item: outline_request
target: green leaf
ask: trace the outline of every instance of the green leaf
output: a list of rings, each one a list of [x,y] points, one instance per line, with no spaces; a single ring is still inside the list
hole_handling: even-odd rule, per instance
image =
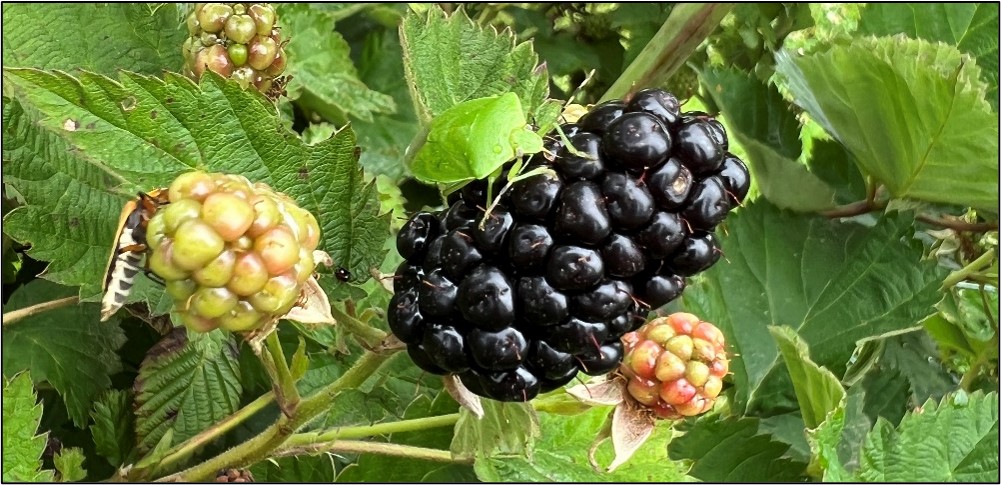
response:
[[[705,482],[783,482],[802,481],[807,464],[784,457],[790,445],[778,441],[759,429],[758,418],[740,417],[722,418],[716,414],[699,420],[682,435],[672,440],[668,447],[669,455],[672,460],[691,460],[693,464],[688,474]]]
[[[511,31],[498,32],[479,27],[460,9],[452,15],[447,15],[437,6],[432,6],[426,14],[408,13],[400,28],[400,41],[404,49],[404,68],[419,119],[426,124],[452,107],[464,101],[512,92],[517,94],[528,118],[541,106],[548,94],[548,76],[545,66],[538,66],[538,57],[529,41],[517,45]]]
[[[768,329],[777,344],[790,375],[800,408],[804,423],[808,429],[814,429],[832,412],[844,405],[845,391],[837,377],[828,370],[819,366],[810,359],[808,346],[791,327],[770,326]]]
[[[319,455],[273,458],[261,461],[249,468],[256,482],[287,483],[331,483],[335,481],[336,474],[334,460],[331,454],[323,454]]]
[[[85,458],[82,448],[75,447],[71,448],[65,448],[53,456],[54,465],[58,471],[60,476],[60,481],[64,482],[81,481],[86,477],[87,472],[83,465]]]
[[[27,371],[9,378],[5,376],[2,403],[2,436],[3,450],[2,475],[4,481],[22,481],[39,482],[54,481],[53,472],[41,469],[41,456],[46,446],[48,433],[36,435],[42,415],[42,405],[37,403],[31,377]]]
[[[720,327],[734,356],[730,364],[735,386],[734,403],[736,409],[768,415],[797,409],[788,372],[780,362],[779,351],[767,329],[769,325],[791,326],[810,347],[813,361],[842,376],[858,341],[911,327],[934,311],[932,306],[942,295],[937,291],[945,272],[930,262],[921,262],[922,247],[912,238],[912,219],[903,213],[889,213],[871,227],[782,211],[763,201],[756,201],[730,216],[721,245],[725,258],[688,285],[682,300],[687,310]]]
[[[807,165],[810,171],[836,192],[834,196],[836,204],[846,204],[864,199],[866,195],[865,181],[855,161],[840,143],[829,139],[814,139],[807,161]],[[815,123],[810,123],[815,127]]]
[[[466,408],[459,409],[460,417],[455,426],[455,434],[450,446],[453,456],[475,458],[480,456],[487,457],[498,454],[528,456],[536,439],[540,436],[538,416],[529,403],[501,402],[488,399],[483,399],[482,403],[484,414],[483,418],[478,418]]]
[[[80,69],[111,75],[121,69],[158,76],[163,69],[177,71],[183,63],[181,46],[188,34],[178,16],[178,4],[116,3],[64,3],[48,5],[22,3],[3,6],[3,13],[3,64],[8,67],[27,67],[69,71]]]
[[[203,76],[200,86],[172,73],[163,80],[122,72],[119,81],[86,73],[78,80],[63,74],[29,70],[4,70],[4,92],[16,102],[4,124],[3,151],[3,175],[24,197],[27,204],[6,215],[4,229],[13,239],[32,243],[31,256],[51,263],[44,277],[63,284],[83,287],[80,294],[86,298],[98,295],[122,204],[139,190],[167,186],[177,174],[196,168],[244,175],[289,195],[318,218],[322,233],[319,249],[329,252],[336,263],[363,277],[382,261],[388,217],[380,214],[374,183],[365,184],[356,158],[353,134],[347,127],[329,139],[309,147],[294,133],[282,127],[273,105],[256,92],[242,90],[236,82],[225,82],[215,74]],[[137,287],[135,299],[149,299],[155,304],[163,298],[162,290],[146,284],[147,292]]]
[[[903,33],[913,38],[944,42],[957,46],[960,51],[972,55],[983,69],[979,77],[989,85],[987,95],[994,109],[998,110],[998,5],[990,3],[960,3],[945,2],[941,3],[870,3],[863,9],[858,32],[873,35],[891,35]]]
[[[770,434],[773,439],[791,445],[784,456],[794,461],[809,462],[811,455],[810,445],[807,439],[804,422],[798,408],[797,411],[760,418],[759,423],[759,431]]]
[[[374,121],[353,120],[351,125],[358,137],[358,143],[362,148],[360,162],[368,173],[386,175],[395,181],[405,177],[406,168],[403,162],[407,146],[416,135],[419,127],[403,66],[403,53],[397,28],[374,31],[367,30],[358,64],[359,78],[374,89],[392,96],[397,110]]]
[[[777,343],[790,375],[800,408],[813,456],[810,466],[812,470],[818,467],[833,474],[840,470],[840,461],[829,442],[839,443],[837,439],[831,441],[830,435],[840,435],[843,425],[846,403],[846,392],[838,379],[829,370],[819,366],[810,359],[808,346],[790,327],[769,326],[769,330]]]
[[[134,448],[134,417],[132,413],[132,400],[129,392],[122,390],[109,390],[101,395],[94,403],[94,407],[91,411],[91,417],[94,422],[90,427],[95,444],[97,453],[106,458],[112,466],[118,466],[124,463]]]
[[[86,426],[92,404],[100,393],[112,385],[110,376],[121,370],[121,362],[116,352],[127,340],[115,316],[108,322],[99,322],[99,304],[79,304],[54,309],[28,317],[12,325],[4,325],[2,331],[2,365],[4,375],[10,376],[22,370],[30,370],[36,383],[47,382],[59,392],[66,404],[68,414],[79,428]],[[5,312],[74,295],[74,290],[38,278],[20,288],[3,308]]]
[[[988,87],[978,78],[980,70],[972,59],[963,56],[955,47],[899,37],[857,39],[850,45],[837,45],[824,52],[795,57],[787,51],[779,52],[777,70],[785,79],[796,103],[801,106],[854,156],[862,169],[886,186],[892,196],[995,210],[998,205],[998,193],[995,181],[998,176],[998,120],[983,96]]]
[[[289,93],[302,92],[298,102],[304,102],[332,121],[344,121],[347,114],[365,121],[373,121],[373,114],[392,113],[396,108],[392,97],[369,89],[358,77],[357,71],[350,57],[351,48],[338,31],[333,30],[338,14],[307,4],[298,4],[283,3],[277,5],[280,22],[292,35],[286,49],[288,56],[288,73],[291,77]]]
[[[174,442],[182,442],[239,409],[242,386],[240,380],[237,345],[230,333],[219,330],[200,335],[190,341],[183,327],[177,327],[150,350],[140,368],[134,385],[137,441],[141,450],[149,450],[171,429]]]
[[[831,207],[834,202],[834,190],[803,165],[797,162],[802,150],[799,125],[795,115],[774,86],[767,86],[754,77],[732,69],[712,68],[702,73],[702,81],[725,117],[728,135],[736,139],[747,154],[748,167],[752,172],[752,181],[763,195],[779,207],[802,211],[814,211]]]
[[[586,412],[570,416],[563,416],[546,413],[540,415],[540,437],[536,442],[530,458],[519,456],[504,456],[484,457],[477,460],[474,466],[479,480],[497,482],[670,482],[689,481],[681,464],[667,459],[666,447],[672,436],[671,426],[666,422],[661,422],[654,432],[631,459],[611,473],[596,472],[588,462],[588,449],[604,424],[610,408],[591,408]],[[610,463],[614,457],[610,441],[598,448],[596,456],[599,463]]]
[[[882,418],[896,425],[904,415],[908,407],[908,400],[912,394],[909,380],[898,371],[885,365],[878,365],[875,369],[870,371],[856,387],[864,389],[864,398],[863,407],[865,415],[870,418],[870,425],[875,422],[877,418]]]
[[[860,451],[858,444],[871,429],[872,422],[863,411],[863,401],[866,396],[858,386],[848,392],[845,402],[833,412],[814,430],[808,432],[814,460],[812,465],[820,468],[814,472],[826,481],[843,482],[853,481],[851,473],[858,467]]]
[[[886,343],[880,363],[881,367],[897,371],[910,386],[910,406],[920,405],[924,400],[929,398],[937,400],[958,387],[958,382],[948,373],[939,360],[935,358],[939,353],[933,340],[919,328],[918,330],[887,338]]]
[[[998,480],[998,396],[996,392],[985,394],[979,392],[968,396],[964,393],[947,397],[940,403],[929,400],[920,411],[908,414],[896,428],[881,419],[864,441],[858,479],[866,481],[885,482],[921,481],[926,482],[986,482]]]
[[[542,139],[536,134],[525,129],[527,123],[517,96],[511,92],[500,96],[474,99],[462,102],[446,110],[432,120],[426,142],[419,150],[410,168],[417,179],[430,183],[450,183],[484,178],[494,172],[504,163],[523,153],[535,153],[542,150]]]

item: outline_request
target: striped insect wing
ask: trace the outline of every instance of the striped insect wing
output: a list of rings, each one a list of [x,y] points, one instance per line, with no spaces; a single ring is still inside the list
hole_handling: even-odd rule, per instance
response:
[[[145,232],[144,221],[148,219],[147,213],[151,210],[144,199],[144,193],[137,198],[126,203],[120,215],[116,236],[104,277],[101,317],[101,321],[106,321],[125,304],[142,259],[143,254],[127,248],[145,244]]]
[[[121,212],[117,226],[114,241],[109,256],[103,280],[102,291],[106,291],[108,287],[119,250],[121,246],[122,238],[128,224],[136,219],[139,214],[136,210],[138,205],[136,200],[131,200],[126,203]]]

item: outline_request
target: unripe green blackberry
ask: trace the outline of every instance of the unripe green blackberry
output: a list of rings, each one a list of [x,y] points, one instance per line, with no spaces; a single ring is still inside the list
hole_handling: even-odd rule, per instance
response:
[[[205,332],[220,327],[233,332],[252,331],[287,313],[298,301],[304,283],[311,277],[316,266],[313,253],[319,243],[320,229],[316,219],[287,196],[273,191],[267,184],[253,183],[241,176],[195,171],[179,175],[167,190],[169,203],[158,209],[147,226],[147,240],[150,248],[149,265],[151,270],[166,281],[166,290],[174,302],[174,310],[185,326],[194,331]]]
[[[726,353],[724,336],[715,326],[691,314],[679,312],[647,322],[640,328],[621,337],[626,351],[620,370],[628,377],[627,392],[634,400],[654,411],[657,416],[667,419],[676,419],[701,414],[711,409],[722,388],[722,379],[727,374],[729,361]]]
[[[184,61],[183,74],[197,81],[206,70],[210,70],[224,77],[236,79],[244,88],[252,86],[273,99],[277,98],[279,89],[272,89],[278,80],[279,87],[285,79],[279,79],[286,67],[286,57],[274,7],[267,3],[198,3],[188,17],[186,23],[190,36],[183,44],[182,51]]]

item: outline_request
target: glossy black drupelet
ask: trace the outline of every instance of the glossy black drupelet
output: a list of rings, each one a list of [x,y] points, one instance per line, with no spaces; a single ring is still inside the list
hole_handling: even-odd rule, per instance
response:
[[[489,215],[485,180],[475,181],[449,196],[449,206],[436,213],[416,213],[398,234],[397,247],[406,260],[398,269],[387,314],[390,329],[404,342],[415,365],[432,374],[455,373],[473,393],[498,401],[524,401],[569,383],[580,372],[598,376],[616,369],[623,356],[621,336],[642,324],[648,311],[657,309],[682,295],[687,278],[709,268],[722,257],[714,229],[745,198],[751,181],[745,164],[730,152],[724,126],[704,112],[681,112],[677,98],[661,90],[644,89],[625,101],[611,101],[595,107],[577,122],[560,126],[566,140],[555,131],[545,136],[546,152],[532,156],[525,168],[548,167],[552,172],[521,180],[507,190]],[[503,188],[504,178],[495,182],[493,194]]]

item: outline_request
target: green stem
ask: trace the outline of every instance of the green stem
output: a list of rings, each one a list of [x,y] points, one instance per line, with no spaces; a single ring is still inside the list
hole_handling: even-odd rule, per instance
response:
[[[190,456],[199,449],[235,427],[274,401],[275,397],[274,392],[269,392],[248,404],[236,412],[168,451],[166,456],[157,464],[157,468],[164,469]],[[141,479],[141,477],[135,476],[129,479]],[[142,468],[133,468],[137,471]]]
[[[12,324],[22,319],[47,311],[75,304],[79,302],[79,296],[73,296],[41,303],[2,314],[2,325],[7,325]]]
[[[984,351],[963,375],[959,384],[960,387],[965,391],[970,391],[970,388],[974,380],[980,373],[981,368],[990,360],[988,352]],[[996,338],[992,347],[996,347],[997,343]]]
[[[346,313],[335,305],[331,305],[331,314],[343,328],[357,337],[364,344],[370,348],[376,345],[387,337],[387,333],[377,328],[371,326]]]
[[[317,443],[334,441],[340,439],[354,439],[405,432],[416,431],[453,425],[459,420],[459,413],[428,417],[363,426],[343,427],[324,432],[303,433],[294,435],[284,444],[289,447],[313,445]]]
[[[732,8],[733,4],[676,4],[670,15],[659,30],[635,59],[602,97],[600,101],[623,98],[626,94],[638,88],[654,87],[662,83],[682,65]]]
[[[272,377],[279,391],[279,404],[283,411],[288,414],[297,407],[300,401],[300,397],[282,348],[279,340],[277,331],[273,331],[266,338],[266,354],[270,355],[271,363],[265,362],[270,371],[276,373]]]
[[[448,463],[473,464],[473,458],[454,458],[450,451],[389,443],[365,441],[346,441],[342,440],[331,443],[323,443],[296,448],[290,448],[281,452],[278,456],[288,456],[302,454],[312,454],[326,452],[334,452],[358,454],[370,453]]]
[[[358,387],[394,354],[389,352],[377,353],[369,351],[362,355],[359,360],[338,379],[313,395],[302,400],[291,416],[281,415],[277,421],[255,437],[204,462],[177,473],[161,478],[156,481],[177,481],[192,482],[209,480],[219,469],[245,467],[264,459],[284,442],[298,429],[311,421],[328,409],[333,398],[343,390]]]
[[[958,270],[952,272],[942,283],[942,289],[946,290],[965,280],[973,274],[991,265],[995,256],[993,251],[988,251],[966,266]]]

